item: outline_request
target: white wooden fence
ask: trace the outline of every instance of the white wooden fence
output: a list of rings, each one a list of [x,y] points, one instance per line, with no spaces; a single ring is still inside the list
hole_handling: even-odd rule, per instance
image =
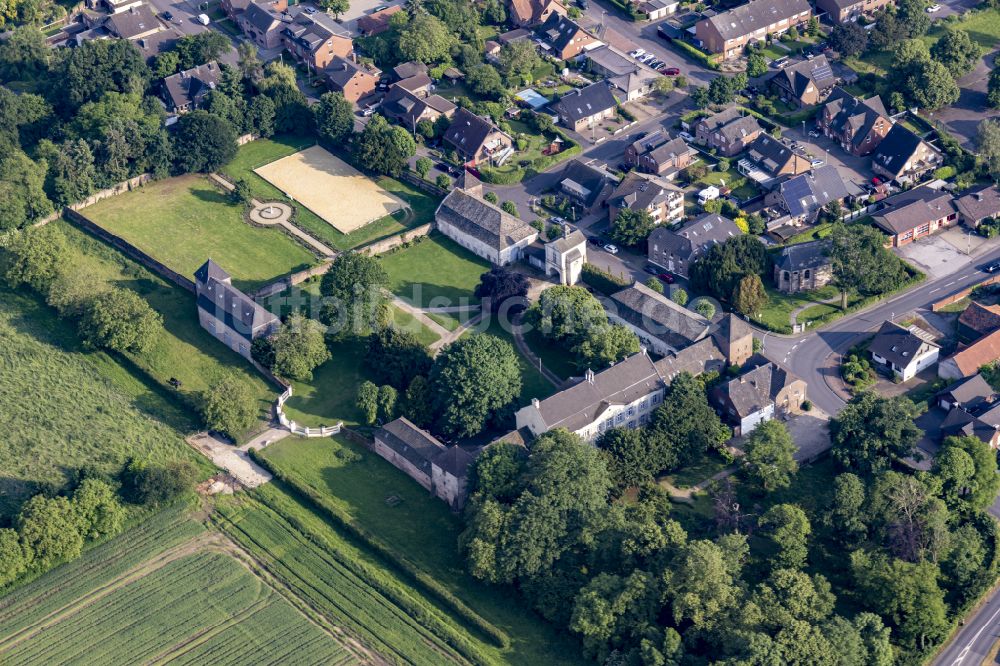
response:
[[[325,426],[317,428],[310,428],[298,425],[284,414],[283,410],[283,406],[286,400],[293,395],[292,386],[288,386],[284,392],[279,396],[275,407],[279,423],[290,430],[294,434],[310,438],[321,437],[327,437],[339,433],[343,425],[342,422],[332,426]]]

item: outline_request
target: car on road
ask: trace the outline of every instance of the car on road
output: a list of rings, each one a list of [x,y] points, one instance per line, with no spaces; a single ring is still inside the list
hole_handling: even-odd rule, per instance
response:
[[[561,225],[565,223],[566,222],[562,217],[558,216],[553,216],[549,218],[549,222],[553,224],[557,224]]]
[[[303,11],[307,14],[311,15],[316,13],[317,12],[316,8],[312,7],[305,7]]]
[[[601,240],[599,237],[593,236],[589,236],[588,238],[587,236],[587,241],[591,244],[596,246],[600,246],[601,244]]]
[[[603,247],[604,251],[608,252],[609,254],[616,255],[619,251],[616,245],[610,244],[605,244]]]
[[[208,26],[210,23],[210,17],[206,14],[202,13],[197,16],[195,20],[199,23],[204,26]]]
[[[662,75],[669,76],[679,76],[680,72],[679,68],[673,67],[665,67],[660,70]]]
[[[813,138],[817,138],[821,135],[820,134],[817,130],[810,130],[808,133],[809,136]]]
[[[589,8],[589,4],[588,0],[576,0],[576,4],[578,8],[585,11]]]
[[[926,8],[926,12],[929,13],[935,13],[941,10],[942,6],[939,4],[933,4]]]
[[[161,15],[164,20],[168,22],[174,21],[173,20],[173,14],[169,11],[164,11]]]
[[[374,8],[371,13],[377,13],[385,10],[389,8],[389,6],[387,5],[379,5]]]
[[[649,67],[653,69],[658,69],[664,65],[665,64],[661,61],[657,59],[649,63]]]
[[[667,284],[673,284],[675,281],[675,277],[668,273],[659,273],[657,276],[660,280]]]
[[[1000,260],[989,263],[982,267],[983,272],[992,273],[1000,271]]]
[[[825,162],[824,160],[820,158],[815,158],[817,159],[812,159],[810,163],[812,167],[817,167],[822,166]]]
[[[659,268],[651,264],[646,264],[643,269],[645,273],[655,276],[659,274],[660,270]]]

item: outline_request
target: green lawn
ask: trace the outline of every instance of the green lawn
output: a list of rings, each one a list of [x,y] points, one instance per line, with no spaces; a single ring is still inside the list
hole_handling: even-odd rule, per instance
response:
[[[4,470],[0,486],[0,516],[9,517],[26,498],[38,491],[39,484],[54,483],[61,487],[70,471],[84,465],[94,465],[108,472],[115,472],[128,456],[138,456],[157,462],[182,459],[202,463],[203,459],[184,443],[182,432],[193,427],[193,421],[157,386],[106,353],[83,351],[72,322],[61,320],[33,295],[0,288],[0,399],[0,411],[3,415],[4,435],[0,442],[0,466]]]
[[[150,183],[132,192],[104,200],[84,210],[83,214],[106,229],[121,237],[182,275],[189,276],[210,257],[232,275],[234,284],[244,290],[256,288],[282,275],[314,265],[316,256],[276,228],[256,228],[243,221],[241,207],[231,203],[226,196],[203,177],[190,175]]]
[[[731,188],[733,196],[735,196],[739,199],[745,199],[754,196],[758,193],[757,189],[747,177],[740,173],[734,167],[725,172],[721,172],[713,170],[708,173],[697,181],[704,186],[719,186],[724,182],[726,187]]]
[[[832,231],[833,223],[821,223],[808,228],[808,229],[793,236],[786,241],[785,246],[809,242],[826,238]]]
[[[313,139],[291,135],[284,135],[267,139],[258,139],[240,147],[235,159],[219,171],[233,180],[244,179],[248,182],[255,197],[262,200],[276,200],[292,203],[296,208],[295,223],[320,240],[340,250],[352,249],[395,234],[431,221],[439,200],[435,197],[390,177],[381,176],[375,179],[382,188],[407,202],[411,208],[412,216],[402,211],[384,217],[347,234],[342,233],[308,209],[291,201],[277,188],[255,173],[254,169],[292,154],[316,144]]]
[[[539,330],[533,329],[526,332],[524,336],[526,342],[533,352],[541,359],[544,366],[564,380],[570,377],[582,375],[575,356],[572,352],[563,346],[545,338]]]
[[[193,294],[161,279],[115,250],[64,221],[52,222],[63,230],[72,249],[85,257],[96,272],[119,287],[131,289],[142,296],[164,319],[164,331],[150,350],[140,355],[131,354],[122,362],[134,367],[136,373],[147,378],[164,392],[177,393],[189,405],[197,404],[200,393],[208,389],[223,373],[234,372],[253,388],[259,399],[261,417],[265,418],[277,394],[277,388],[269,385],[250,364],[202,329],[198,321]],[[189,430],[197,427],[199,419],[189,406],[183,428]],[[173,377],[181,382],[179,389],[170,388],[169,381]]]
[[[348,425],[358,425],[361,421],[361,414],[356,405],[358,387],[366,378],[362,368],[366,345],[366,339],[351,339],[332,343],[330,347],[332,358],[314,370],[312,381],[306,382],[292,381],[293,395],[285,404],[285,412],[288,417],[301,425],[312,427],[331,425],[341,421]]]
[[[769,329],[778,332],[791,332],[790,315],[796,309],[807,305],[813,302],[822,300],[836,296],[838,292],[835,288],[829,285],[815,291],[792,294],[787,294],[779,291],[768,285],[766,289],[769,297],[769,302],[761,312],[754,320]],[[799,316],[799,321],[806,321],[805,317]]]
[[[660,477],[658,481],[665,481],[679,489],[688,488],[709,479],[732,464],[727,462],[715,451],[706,451],[696,460],[682,468]]]
[[[397,328],[414,334],[419,342],[425,346],[429,346],[438,340],[439,336],[433,331],[411,314],[395,306],[391,306],[391,316],[393,325]]]
[[[935,22],[925,35],[921,39],[931,48],[947,31],[956,30],[963,30],[969,33],[970,38],[984,49],[985,54],[992,51],[1000,40],[1000,9],[989,8],[988,9],[968,11],[955,23],[946,24],[939,21]]]
[[[444,313],[427,313],[427,316],[449,331],[454,331],[462,324],[461,320],[450,314]],[[462,313],[458,313],[464,317],[466,316]]]
[[[408,558],[468,604],[473,609],[512,637],[514,646],[506,652],[485,644],[482,648],[498,663],[529,664],[567,664],[581,662],[578,648],[568,639],[560,636],[547,624],[522,605],[511,592],[502,588],[482,585],[466,574],[456,546],[462,522],[440,501],[432,497],[414,481],[373,453],[344,439],[313,439],[289,438],[263,450],[265,458],[280,469],[288,470],[325,496],[359,525]],[[393,496],[403,501],[389,503],[386,499]]]
[[[528,362],[521,354],[517,353],[512,334],[494,317],[490,322],[484,333],[493,335],[510,343],[515,350],[521,371],[522,381],[522,388],[519,400],[521,406],[529,404],[532,399],[544,399],[554,394],[557,390],[541,373],[539,369]]]
[[[381,256],[382,264],[389,276],[388,287],[394,294],[420,307],[439,306],[454,306],[479,303],[473,293],[481,275],[490,269],[490,264],[442,235],[435,234],[407,247]]]
[[[511,119],[509,123],[511,128],[511,133],[515,138],[515,149],[518,137],[527,140],[527,147],[523,150],[519,150],[508,159],[502,167],[485,167],[487,172],[505,176],[519,171],[522,180],[532,177],[541,171],[545,171],[557,164],[579,153],[579,150],[569,150],[574,144],[565,134],[559,133],[566,142],[561,153],[551,156],[544,155],[542,151],[550,144],[552,139],[536,132],[523,121]],[[547,89],[541,94],[552,94]]]

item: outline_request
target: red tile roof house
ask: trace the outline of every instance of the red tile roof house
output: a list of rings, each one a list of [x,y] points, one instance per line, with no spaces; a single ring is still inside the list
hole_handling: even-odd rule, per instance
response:
[[[962,349],[947,359],[939,363],[938,373],[941,378],[955,380],[974,375],[979,372],[981,367],[1000,360],[1000,329],[986,336],[969,346]]]
[[[391,16],[402,10],[403,5],[394,5],[383,10],[358,18],[357,23],[357,28],[360,34],[364,36],[371,36],[383,33],[389,28]]]
[[[873,216],[873,223],[889,235],[887,246],[901,246],[957,223],[958,213],[953,204],[952,195],[946,191],[934,189],[925,185],[890,197],[882,202],[885,207]]]
[[[695,36],[705,50],[711,53],[722,54],[724,58],[729,59],[741,56],[746,45],[752,42],[765,42],[768,36],[782,34],[792,28],[806,23],[812,15],[812,9],[806,0],[752,0],[746,4],[701,20],[695,25]]]
[[[303,13],[298,15],[292,23],[285,26],[282,32],[284,45],[296,60],[307,67],[310,71],[317,72],[324,70],[336,57],[347,58],[353,53],[353,42],[350,32],[324,15],[320,19],[318,14],[313,16]]]
[[[512,24],[518,27],[534,26],[544,22],[553,14],[566,15],[567,10],[558,0],[510,0],[509,7],[509,17]]]

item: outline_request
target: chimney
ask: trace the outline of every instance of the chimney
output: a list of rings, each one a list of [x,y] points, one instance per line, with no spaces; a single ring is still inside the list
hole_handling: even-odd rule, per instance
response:
[[[585,373],[585,379],[588,383],[593,384],[594,382],[594,374],[592,370],[593,369],[588,368]]]
[[[643,356],[647,356],[647,350],[646,346],[640,346],[640,352]]]
[[[540,401],[536,398],[532,398],[532,406],[536,409],[538,409],[540,405]]]
[[[569,229],[569,225],[567,224],[563,226],[563,236],[564,238],[568,238],[570,232]]]

